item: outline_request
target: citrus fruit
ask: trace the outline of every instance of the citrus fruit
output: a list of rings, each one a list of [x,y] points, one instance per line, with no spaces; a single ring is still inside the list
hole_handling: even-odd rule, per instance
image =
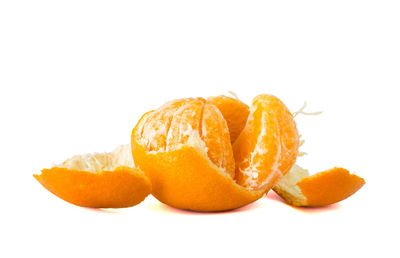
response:
[[[298,136],[296,127],[291,114],[283,103],[277,98],[271,95],[260,95],[254,99],[252,107],[239,135],[232,146],[231,142],[232,128],[236,128],[234,136],[240,131],[230,119],[229,126],[218,106],[225,106],[222,100],[220,104],[215,105],[219,100],[213,99],[209,101],[202,98],[192,98],[175,100],[167,103],[157,109],[144,114],[132,132],[132,153],[135,164],[139,166],[150,179],[153,187],[152,194],[159,200],[164,203],[177,208],[200,211],[216,211],[234,209],[250,203],[262,197],[264,193],[272,187],[275,182],[289,170],[296,160],[298,145]],[[234,118],[234,113],[224,112],[226,116],[231,113]]]

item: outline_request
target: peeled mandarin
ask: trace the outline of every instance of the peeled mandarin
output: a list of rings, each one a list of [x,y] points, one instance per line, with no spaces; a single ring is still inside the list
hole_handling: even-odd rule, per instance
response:
[[[250,203],[260,198],[271,187],[273,182],[266,182],[266,180],[275,180],[284,174],[286,166],[292,166],[292,160],[286,162],[285,157],[296,158],[298,138],[297,130],[290,114],[284,105],[275,97],[268,95],[261,95],[255,99],[248,120],[232,148],[230,128],[227,121],[215,102],[197,98],[182,99],[169,102],[157,109],[144,114],[132,132],[132,153],[135,162],[151,180],[153,189],[152,194],[160,201],[173,207],[184,209],[202,211],[216,211],[234,209]],[[257,154],[257,161],[263,164],[262,170],[258,169],[256,164],[250,162],[254,173],[258,173],[265,180],[257,182],[253,185],[246,184],[241,178],[247,176],[242,170],[238,169],[239,165],[246,163],[245,158]],[[264,147],[276,150],[275,157],[280,149],[287,154],[279,153],[277,161],[271,162],[271,158],[264,153]],[[257,134],[262,138],[260,142],[253,143],[254,139],[258,138]],[[271,123],[262,123],[265,118],[270,119]],[[277,124],[289,121],[289,126]],[[287,138],[293,136],[292,144]],[[219,106],[224,106],[222,102],[217,101]],[[283,118],[276,118],[280,115],[288,116]],[[277,166],[275,162],[280,162],[282,166]],[[263,136],[271,133],[270,137]],[[283,138],[276,138],[276,134]],[[259,128],[250,128],[254,125]],[[270,108],[279,110],[271,111]],[[260,155],[256,153],[262,151]]]

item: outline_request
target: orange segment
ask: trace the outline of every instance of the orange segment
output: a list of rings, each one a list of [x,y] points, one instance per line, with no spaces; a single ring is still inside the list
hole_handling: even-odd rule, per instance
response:
[[[166,150],[173,150],[179,148],[182,144],[191,143],[195,143],[200,140],[201,134],[201,124],[202,114],[204,106],[204,102],[201,100],[194,99],[192,100],[186,100],[181,107],[175,111],[172,115],[172,119],[168,134],[166,145]],[[143,135],[151,140],[152,136],[152,132],[147,132]],[[163,108],[162,110],[158,110],[158,112],[165,112]],[[161,120],[160,123],[165,123],[166,121]]]
[[[150,150],[154,150],[165,149],[166,145],[168,131],[169,131],[174,113],[183,105],[184,101],[180,99],[166,103],[163,107],[163,113],[159,110],[149,112],[144,115],[141,120],[142,129],[141,134],[145,136],[152,135],[151,139],[144,137],[142,140],[146,142]]]
[[[295,206],[308,206],[313,207],[324,206],[332,204],[348,198],[360,189],[365,183],[364,179],[356,175],[349,174],[349,171],[343,168],[335,168],[321,172],[311,176],[309,176],[307,171],[296,165],[295,165],[287,175],[278,182],[274,189],[277,193],[289,203]]]
[[[97,208],[120,208],[132,206],[137,204],[144,200],[151,192],[151,183],[141,170],[126,165],[133,165],[129,146],[124,146],[111,153],[77,156],[75,156],[62,164],[48,169],[43,169],[41,175],[33,175],[45,188],[57,196],[66,201],[79,206]]]
[[[225,121],[221,113],[216,106],[206,103],[204,107],[202,119],[202,123],[201,138],[204,142],[208,149],[207,153],[211,161],[218,167],[225,168],[227,173],[233,178],[235,174],[235,163],[231,144],[230,139],[229,130]]]
[[[248,117],[250,112],[248,105],[237,99],[229,97],[222,95],[214,97],[207,98],[208,103],[215,105],[219,109],[227,123],[230,133],[231,143],[234,143],[238,136],[245,126]]]
[[[284,104],[277,98],[271,95],[259,95],[254,99],[251,107],[250,114],[245,127],[235,142],[233,146],[234,157],[236,162],[236,169],[235,173],[238,184],[251,189],[260,189],[269,190],[277,181],[281,177],[286,174],[293,165],[297,158],[299,143],[299,138],[296,126],[292,115]]]

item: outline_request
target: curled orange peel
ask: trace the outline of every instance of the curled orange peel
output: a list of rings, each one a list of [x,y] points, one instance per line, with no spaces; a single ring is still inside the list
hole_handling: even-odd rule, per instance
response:
[[[33,175],[45,188],[60,198],[73,204],[84,207],[99,208],[121,208],[133,206],[143,201],[151,192],[151,184],[149,180],[140,169],[134,168],[129,145],[119,147],[113,152],[101,154],[88,154],[79,156],[75,156],[59,165],[54,166],[49,169],[43,169],[39,175]]]
[[[354,174],[350,174],[348,170],[336,167],[310,176],[307,170],[304,169],[297,165],[296,165],[274,186],[273,190],[287,202],[292,205],[296,206],[313,207],[326,206],[343,200],[349,197],[359,190],[365,183],[364,179]]]
[[[234,118],[237,113],[229,111],[229,106],[247,108],[245,104],[230,101],[233,98],[223,97],[211,98],[207,100],[201,98],[193,99],[180,99],[169,102],[157,109],[144,114],[132,132],[131,143],[134,162],[139,166],[150,179],[153,189],[152,194],[159,200],[164,203],[177,208],[200,211],[217,211],[234,209],[250,203],[262,197],[293,165],[297,157],[298,141],[298,134],[292,115],[283,103],[277,98],[271,95],[259,95],[254,100],[249,112],[243,111],[248,117],[241,119],[243,126],[230,119],[225,119],[224,115]],[[236,136],[232,146],[231,142],[231,135]],[[241,127],[240,134],[237,136],[239,130],[237,125]]]

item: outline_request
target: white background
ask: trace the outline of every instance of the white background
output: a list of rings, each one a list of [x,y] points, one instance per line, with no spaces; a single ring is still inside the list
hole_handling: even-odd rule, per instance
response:
[[[34,1],[0,0],[0,114],[1,178],[0,182],[1,210],[0,217],[1,257],[140,257],[159,256],[206,257],[211,256],[272,257],[399,257],[398,241],[399,221],[399,141],[400,31],[400,1],[307,1],[172,1],[134,1],[40,0]],[[325,111],[320,117],[297,116],[298,127],[306,142],[302,149],[310,155],[298,159],[300,164],[315,173],[336,166],[342,166],[365,178],[367,183],[357,194],[339,204],[320,209],[301,209],[288,206],[272,193],[247,207],[231,212],[206,214],[181,211],[167,207],[151,197],[135,207],[116,210],[98,210],[76,207],[52,195],[33,179],[32,174],[76,154],[109,151],[120,144],[129,142],[131,131],[141,114],[175,98],[226,94],[228,90],[235,91],[243,101],[250,103],[252,98],[261,93],[274,94],[283,100],[292,111],[299,109],[305,100],[309,103],[307,111]]]

